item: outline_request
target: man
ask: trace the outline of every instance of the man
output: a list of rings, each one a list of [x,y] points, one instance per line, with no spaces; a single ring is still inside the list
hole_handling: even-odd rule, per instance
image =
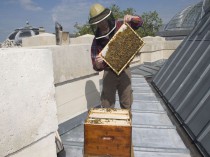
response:
[[[133,100],[131,84],[131,72],[129,66],[125,68],[123,72],[119,75],[112,71],[112,70],[103,60],[100,54],[102,50],[124,22],[126,22],[135,30],[139,28],[143,23],[142,19],[138,16],[126,15],[124,17],[124,21],[116,21],[113,16],[111,10],[108,9],[99,4],[93,4],[90,9],[90,16],[89,23],[93,32],[95,36],[92,44],[91,51],[91,55],[93,67],[94,70],[99,71],[104,70],[103,80],[103,84],[101,98],[101,103],[102,107],[107,108],[113,108],[115,104],[115,99],[116,91],[118,91],[119,99],[121,108],[126,109],[130,109]],[[117,54],[117,49],[116,52]]]

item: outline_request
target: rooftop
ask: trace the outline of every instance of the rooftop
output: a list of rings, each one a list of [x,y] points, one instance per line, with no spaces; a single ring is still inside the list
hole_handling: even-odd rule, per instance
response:
[[[157,62],[153,64],[146,64],[132,68],[132,84],[134,100],[131,111],[133,116],[132,125],[132,139],[134,152],[134,156],[138,157],[142,156],[153,157],[189,157],[209,156],[210,152],[209,148],[210,144],[209,142],[210,132],[209,102],[210,94],[209,90],[210,86],[209,82],[210,70],[209,58],[210,56],[210,33],[210,13],[207,6],[207,9],[199,22],[196,26],[166,62],[164,61]],[[84,130],[83,126],[86,115],[83,115],[81,122],[76,124],[74,120],[74,127],[61,133],[61,137],[65,148],[59,155],[59,157],[83,157],[84,134]],[[119,108],[119,103],[117,100],[115,108]]]

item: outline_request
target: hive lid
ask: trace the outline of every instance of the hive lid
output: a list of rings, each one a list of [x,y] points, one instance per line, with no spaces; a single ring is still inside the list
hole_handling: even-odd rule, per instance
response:
[[[130,110],[126,109],[120,109],[102,108],[94,108],[89,110],[88,116],[85,122],[85,124],[89,124],[106,125],[113,125],[130,126],[131,124],[131,115]]]
[[[101,55],[104,60],[113,70],[118,76],[124,69],[132,60],[135,56],[140,50],[143,47],[144,43],[144,42],[138,34],[126,23],[124,23],[108,43],[103,49],[101,53]]]

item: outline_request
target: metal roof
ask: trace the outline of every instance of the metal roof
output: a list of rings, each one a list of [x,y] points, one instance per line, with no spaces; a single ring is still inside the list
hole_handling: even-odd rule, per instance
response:
[[[196,26],[188,37],[183,41],[160,70],[155,77],[153,81],[153,84],[160,93],[169,106],[172,110],[193,141],[198,147],[204,156],[210,156],[210,113],[209,115],[210,107],[210,41],[210,2],[206,11],[201,20]]]
[[[190,153],[183,142],[176,130],[176,127],[172,123],[163,107],[148,83],[143,76],[137,73],[133,74],[134,68],[132,71],[132,82],[134,101],[132,105],[132,139],[135,157],[140,157],[144,156],[151,157],[190,157]],[[83,157],[84,130],[84,126],[83,122],[62,135],[61,138],[66,150],[59,154],[59,157]],[[117,98],[116,108],[120,108],[119,103]]]

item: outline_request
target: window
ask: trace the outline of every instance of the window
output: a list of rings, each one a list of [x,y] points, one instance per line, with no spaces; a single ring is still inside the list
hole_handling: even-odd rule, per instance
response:
[[[10,40],[14,40],[16,35],[18,32],[16,32],[18,31],[14,32],[8,37]]]
[[[31,31],[22,31],[19,36],[20,37],[28,37],[32,36],[31,33]]]

